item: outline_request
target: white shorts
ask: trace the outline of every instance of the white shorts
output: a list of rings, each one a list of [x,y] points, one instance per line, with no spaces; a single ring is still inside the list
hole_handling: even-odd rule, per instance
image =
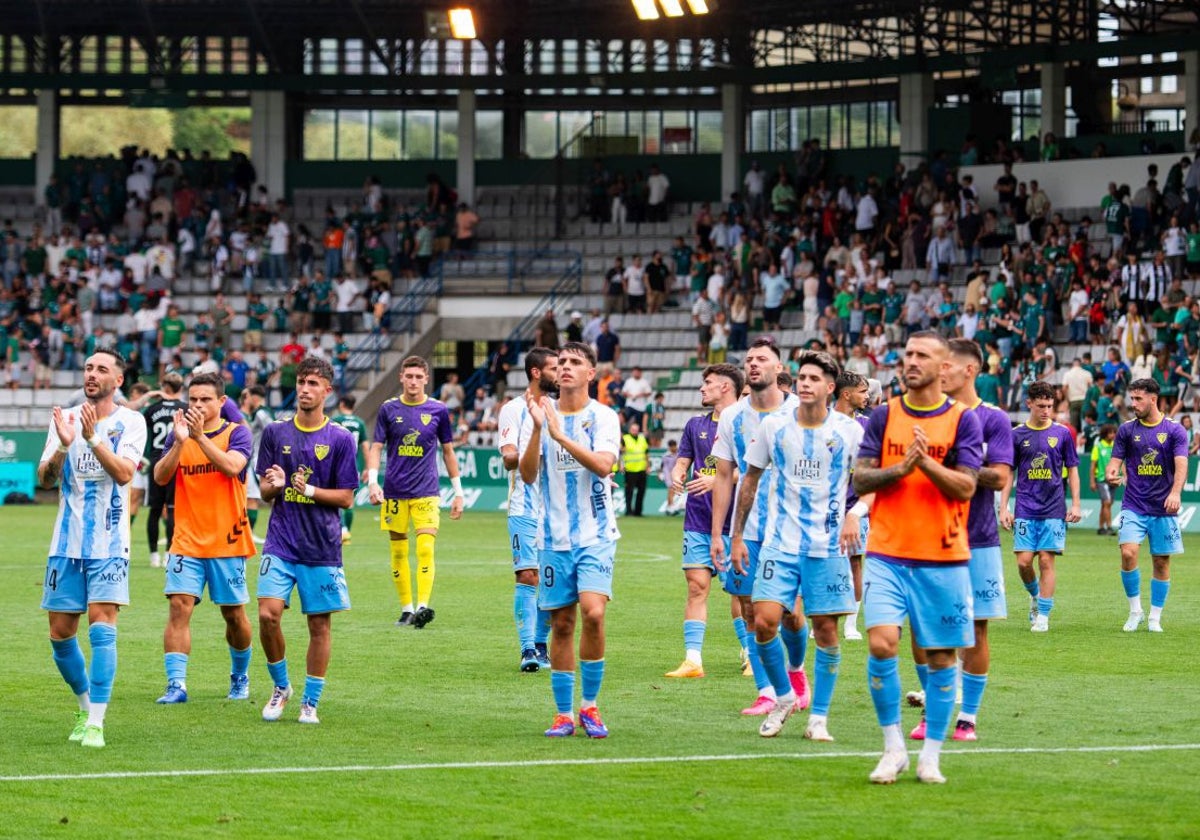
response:
[[[148,485],[148,472],[139,469],[135,471],[131,484],[131,490],[139,490],[144,493],[147,489]]]
[[[261,494],[258,480],[253,469],[246,469],[246,475],[245,486],[247,499],[261,501]]]

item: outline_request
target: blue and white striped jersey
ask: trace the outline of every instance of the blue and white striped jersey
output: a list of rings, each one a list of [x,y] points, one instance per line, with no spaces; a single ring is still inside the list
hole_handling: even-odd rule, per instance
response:
[[[762,542],[764,547],[812,558],[829,558],[841,556],[839,540],[845,516],[845,501],[854,462],[864,434],[861,425],[852,418],[832,410],[820,427],[804,428],[790,415],[775,415],[765,418],[746,450],[746,463],[766,470],[761,478],[760,489],[766,488],[768,503]]]
[[[529,417],[527,402],[523,395],[506,403],[501,409],[498,420],[498,438],[497,445],[499,450],[508,445],[514,445],[519,456],[526,450],[532,431],[532,422]],[[509,490],[507,511],[510,517],[539,517],[541,513],[540,493],[538,485],[527,485],[521,478],[518,470],[511,470],[508,477]]]
[[[612,476],[598,476],[587,469],[543,431],[541,460],[538,480],[543,505],[542,522],[539,532],[539,548],[562,551],[617,541],[620,537],[612,500]],[[594,452],[605,452],[620,456],[620,426],[616,412],[592,399],[581,411],[560,414],[564,431],[568,437]]]
[[[764,419],[776,414],[790,417],[799,404],[798,398],[789,392],[780,407],[771,412],[760,413],[751,406],[748,397],[742,397],[735,405],[722,411],[718,424],[717,437],[711,453],[719,459],[733,462],[740,475],[744,475],[746,468],[745,450]],[[745,525],[743,536],[746,541],[761,540],[762,528],[767,513],[766,476],[760,484],[753,509]],[[730,505],[736,505],[737,493],[736,487]]]
[[[76,436],[64,461],[61,480],[59,509],[49,550],[49,555],[80,559],[130,558],[129,486],[118,485],[104,469],[83,438],[79,410],[74,408],[71,413]],[[119,456],[139,465],[146,444],[147,432],[143,414],[124,407],[117,407],[115,411],[96,424],[96,434]],[[51,421],[41,461],[47,461],[53,457],[61,442]]]

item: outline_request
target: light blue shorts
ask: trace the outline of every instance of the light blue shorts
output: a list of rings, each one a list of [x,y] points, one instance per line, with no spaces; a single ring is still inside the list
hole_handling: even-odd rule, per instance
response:
[[[1060,555],[1064,552],[1066,528],[1065,520],[1057,519],[1018,519],[1014,523],[1014,552],[1049,552]]]
[[[1123,509],[1119,517],[1118,532],[1118,543],[1139,545],[1148,535],[1151,555],[1162,556],[1183,553],[1183,545],[1177,516],[1148,516]]]
[[[849,559],[844,556],[828,558],[793,555],[770,548],[764,548],[760,555],[758,570],[753,586],[753,600],[779,603],[789,611],[794,610],[797,597],[803,598],[803,610],[806,615],[841,615],[853,612],[855,604]]]
[[[211,600],[217,605],[246,604],[249,600],[244,557],[210,558],[204,559],[169,553],[164,595],[182,594],[191,595],[197,604],[201,602],[204,589],[207,584]]]
[[[713,564],[711,556],[711,534],[691,531],[683,531],[682,567],[684,570],[693,569],[708,569],[713,576],[724,578],[724,573],[718,572]],[[722,539],[725,555],[728,559],[730,551],[730,539],[727,535],[723,535]]]
[[[738,573],[726,554],[728,566],[722,577],[722,582],[724,590],[731,595],[738,597],[751,597],[752,595],[761,546],[761,541],[744,541],[748,551],[748,557],[745,573]]]
[[[53,555],[48,558],[41,608],[48,611],[81,614],[86,612],[89,603],[109,603],[121,605],[129,605],[129,560],[122,557],[95,559],[75,559]]]
[[[537,570],[539,566],[538,557],[538,550],[536,546],[538,525],[537,519],[530,517],[517,517],[509,516],[508,521],[508,530],[512,551],[513,571]]]
[[[1002,551],[999,546],[972,548],[969,567],[976,620],[1007,619],[1006,597]]]
[[[557,551],[544,549],[539,552],[540,564],[538,591],[538,608],[545,610],[551,610],[578,604],[580,592],[596,593],[611,599],[616,543],[608,542],[572,550]]]
[[[925,649],[950,649],[974,646],[974,613],[969,569],[967,565],[910,566],[886,561],[868,554],[864,562],[863,616],[866,627],[901,626],[907,618],[918,645]]]
[[[264,553],[261,560],[256,594],[259,599],[269,598],[282,600],[288,608],[293,589],[298,590],[303,614],[326,614],[350,609],[350,601],[343,568],[339,566],[313,566],[297,563]]]

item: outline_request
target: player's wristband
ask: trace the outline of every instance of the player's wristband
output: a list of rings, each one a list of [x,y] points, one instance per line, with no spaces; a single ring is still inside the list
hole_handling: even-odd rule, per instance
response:
[[[460,476],[455,476],[450,478],[450,482],[454,491],[454,495],[457,497],[463,497],[464,495]]]
[[[867,515],[869,511],[868,506],[860,500],[850,509],[850,513],[861,519],[863,517]]]
[[[302,494],[306,497],[310,499],[314,497],[316,488],[310,484],[306,484],[303,489]]]
[[[60,443],[57,448],[57,452],[60,454],[64,454],[69,452],[69,446],[64,445]]]
[[[94,449],[98,447],[102,441],[98,434],[93,434],[93,436],[85,441],[89,448]]]
[[[368,484],[378,484],[379,473],[378,469],[369,469],[368,472]]]

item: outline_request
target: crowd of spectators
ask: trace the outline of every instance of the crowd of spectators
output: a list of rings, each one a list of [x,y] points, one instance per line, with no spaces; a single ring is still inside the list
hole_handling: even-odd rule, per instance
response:
[[[241,366],[249,358],[250,380],[270,369],[271,381],[286,398],[288,360],[265,352],[263,334],[294,332],[332,356],[336,368],[348,353],[335,351],[357,332],[389,330],[392,293],[396,285],[427,272],[438,253],[472,250],[479,218],[437,175],[429,175],[423,203],[391,207],[378,178],[366,179],[361,198],[340,215],[328,206],[319,238],[294,218],[290,207],[259,181],[250,159],[235,152],[227,162],[171,150],[161,158],[132,147],[107,160],[68,162],[62,175],[53,176],[42,197],[43,216],[25,233],[6,220],[0,230],[0,384],[51,388],[54,370],[76,370],[90,348],[102,342],[120,346],[137,376],[153,382],[169,369],[232,360],[232,380],[242,382]],[[208,289],[211,306],[197,313],[176,305],[178,279],[201,276],[188,290]],[[236,314],[225,302],[224,294],[245,294]],[[233,316],[243,316],[241,342],[233,340]]]
[[[1200,302],[1183,283],[1200,275],[1200,146],[1174,163],[1163,179],[1152,164],[1138,189],[1112,183],[1079,218],[1066,218],[1042,184],[1018,178],[1019,152],[1002,140],[985,156],[973,138],[963,148],[962,164],[995,161],[1003,170],[993,187],[998,200],[985,206],[978,186],[941,151],[911,171],[898,163],[889,175],[832,173],[818,141],[807,141],[791,163],[781,163],[770,173],[754,161],[738,190],[720,205],[704,203],[688,221],[690,231],[651,253],[616,257],[597,284],[604,303],[581,332],[595,344],[612,313],[649,313],[682,308],[692,314],[698,365],[720,361],[745,349],[751,330],[777,331],[785,320],[812,336],[805,345],[829,351],[844,365],[898,393],[902,387],[896,368],[906,335],[921,328],[978,341],[987,363],[979,387],[985,398],[1014,412],[1022,411],[1026,386],[1039,379],[1053,382],[1062,394],[1062,418],[1090,442],[1102,425],[1126,419],[1121,395],[1132,374],[1156,377],[1163,390],[1164,410],[1173,416],[1200,409]],[[591,220],[620,224],[613,196],[648,195],[648,185],[631,191],[598,160],[592,168]],[[1057,139],[1044,137],[1042,160],[1058,159]],[[1069,346],[1071,365],[1056,362]]]

